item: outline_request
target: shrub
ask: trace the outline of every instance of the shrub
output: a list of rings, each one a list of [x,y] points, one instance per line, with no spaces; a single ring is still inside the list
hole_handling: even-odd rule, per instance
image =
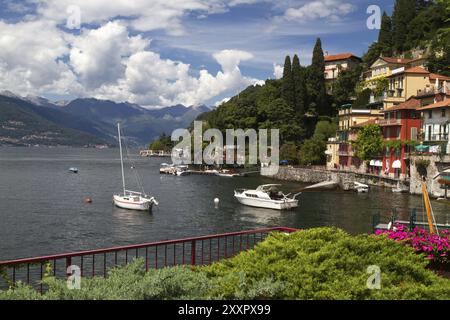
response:
[[[144,262],[141,258],[126,266],[109,270],[107,278],[98,277],[82,279],[80,290],[69,290],[66,285],[65,281],[52,278],[47,278],[43,281],[48,285],[49,289],[45,294],[41,295],[31,288],[20,283],[15,290],[10,290],[0,293],[0,300],[5,299],[26,299],[34,300],[38,299],[53,300],[134,300],[197,299],[203,298],[203,293],[209,290],[209,281],[203,273],[190,271],[190,268],[182,267],[177,267],[154,270],[149,270],[146,274],[144,267]]]
[[[251,298],[300,299],[448,299],[450,295],[450,281],[439,277],[425,268],[427,262],[422,256],[416,255],[413,249],[386,238],[366,235],[351,236],[341,230],[332,228],[321,228],[302,231],[291,235],[281,234],[274,234],[252,250],[245,252],[234,258],[217,263],[204,269],[214,284],[209,294],[211,298],[239,299]],[[366,268],[375,264],[381,268],[381,290],[369,290],[366,285],[369,275]]]
[[[179,299],[372,299],[450,299],[450,281],[438,276],[426,268],[428,261],[421,255],[416,254],[413,248],[384,237],[364,235],[352,236],[339,229],[331,228],[319,228],[302,231],[292,234],[274,233],[251,250],[244,252],[233,258],[225,260],[206,267],[177,267],[154,270],[145,273],[142,259],[127,266],[110,270],[106,279],[102,278],[82,279],[81,290],[67,290],[65,281],[46,277],[45,282],[49,287],[49,291],[41,296],[29,287],[19,284],[15,291],[0,292],[0,299]],[[367,283],[369,276],[366,269],[373,264],[381,268],[381,290],[368,290]]]
[[[417,227],[410,231],[403,225],[397,224],[393,230],[377,231],[375,235],[384,235],[388,238],[410,245],[418,253],[424,254],[426,258],[435,266],[439,266],[445,269],[450,268],[450,232],[447,230],[442,230],[439,235],[429,233],[425,230]]]

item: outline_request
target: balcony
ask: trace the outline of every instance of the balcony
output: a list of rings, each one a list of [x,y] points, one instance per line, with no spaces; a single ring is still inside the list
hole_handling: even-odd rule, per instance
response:
[[[438,142],[444,142],[449,141],[449,134],[447,133],[441,133],[443,134],[438,134],[426,135],[424,140],[427,142],[431,141]]]
[[[382,126],[402,126],[401,119],[379,119],[375,122],[379,125]]]

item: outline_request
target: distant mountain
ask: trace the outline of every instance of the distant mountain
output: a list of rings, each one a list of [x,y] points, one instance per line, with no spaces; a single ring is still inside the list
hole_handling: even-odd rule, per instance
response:
[[[46,107],[41,107],[12,95],[0,95],[0,145],[13,145],[17,146],[40,145],[53,145],[80,146],[105,143],[105,140],[89,133],[63,126],[51,120],[49,116],[55,117],[62,116],[68,116],[64,113],[58,114],[56,110],[52,110]],[[73,116],[72,119],[64,119],[67,121],[75,120]]]
[[[99,123],[99,128],[111,134],[115,134],[116,123],[121,122],[124,133],[131,144],[140,145],[146,145],[151,141],[163,133],[170,134],[174,129],[187,127],[202,113],[211,110],[204,105],[187,107],[180,105],[158,109],[146,109],[136,104],[126,103],[117,103],[112,101],[89,98],[90,99],[77,99],[66,105],[62,109],[74,115],[83,116]]]
[[[120,122],[129,145],[140,146],[146,145],[163,133],[169,134],[177,128],[186,128],[202,113],[211,110],[204,105],[188,107],[180,105],[158,109],[147,109],[133,103],[118,103],[107,100],[100,100],[92,98],[74,100],[68,103],[64,102],[53,103],[47,99],[36,96],[21,97],[11,92],[0,92],[0,126],[5,126],[0,133],[0,142],[11,141],[11,144],[61,144],[74,145],[96,143],[102,143],[117,144],[116,123]],[[60,137],[62,143],[56,143],[58,139],[51,140],[46,138],[32,139],[31,143],[27,142],[32,134],[45,132],[44,128],[51,128],[51,132],[58,130],[64,135]],[[18,128],[10,125],[17,122]],[[70,141],[73,134],[74,140]],[[21,118],[26,115],[26,119]]]

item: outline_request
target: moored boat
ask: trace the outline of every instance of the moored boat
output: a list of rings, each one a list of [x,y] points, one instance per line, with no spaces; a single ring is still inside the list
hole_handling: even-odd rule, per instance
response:
[[[122,146],[121,137],[120,124],[118,124],[118,133],[120,153],[121,162],[122,184],[123,189],[123,193],[113,195],[113,202],[117,207],[125,209],[134,210],[147,211],[151,211],[153,205],[159,205],[155,198],[148,195],[142,190],[142,192],[131,191],[126,189],[125,182],[124,168],[123,161]],[[134,169],[134,165],[132,168]]]
[[[359,193],[368,193],[369,191],[369,186],[365,184],[357,182],[354,182],[354,190],[358,192]]]
[[[298,200],[295,198],[302,193],[297,193],[293,195],[289,194],[286,195],[277,189],[280,185],[278,184],[269,184],[267,185],[262,185],[257,187],[257,189],[238,189],[234,191],[234,196],[240,203],[248,206],[271,209],[280,210],[286,210],[298,207]]]

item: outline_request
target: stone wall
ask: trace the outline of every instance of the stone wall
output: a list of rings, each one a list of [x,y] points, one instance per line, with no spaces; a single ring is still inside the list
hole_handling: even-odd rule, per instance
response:
[[[430,196],[435,197],[443,197],[445,194],[445,190],[441,189],[440,185],[434,177],[440,172],[441,172],[450,166],[450,156],[448,155],[441,157],[437,155],[419,155],[411,157],[411,163],[410,170],[411,174],[410,185],[410,194],[422,194],[421,187],[422,179],[421,175],[418,171],[416,163],[421,160],[429,161],[429,165],[426,169],[426,178],[428,189]]]
[[[271,177],[278,180],[290,181],[314,184],[325,181],[333,181],[339,184],[342,189],[347,190],[352,188],[355,181],[366,184],[392,188],[397,186],[397,180],[392,178],[382,177],[366,174],[334,170],[314,169],[316,168],[301,167],[281,166],[277,174]]]

